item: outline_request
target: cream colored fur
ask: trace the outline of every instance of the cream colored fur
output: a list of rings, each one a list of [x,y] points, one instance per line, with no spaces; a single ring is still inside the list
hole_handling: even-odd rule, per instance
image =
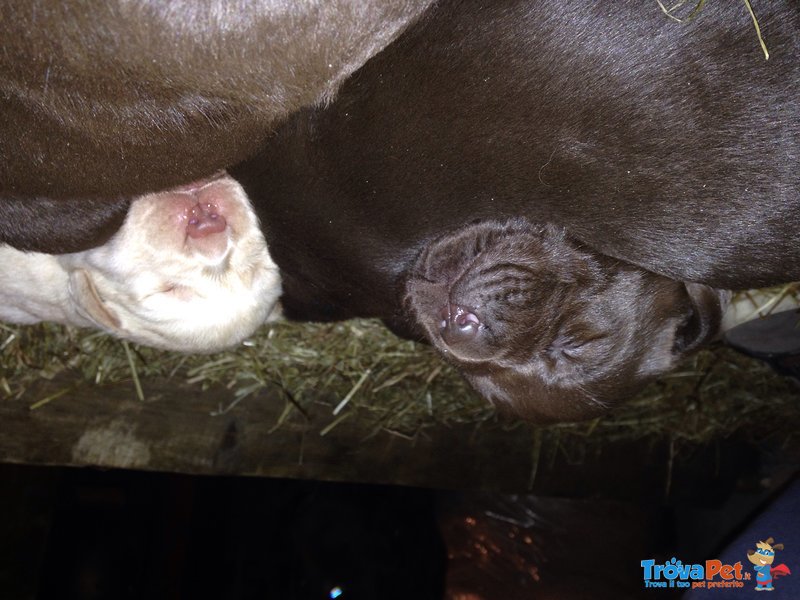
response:
[[[271,315],[281,291],[279,272],[270,255],[255,215],[242,188],[227,176],[203,184],[202,193],[212,195],[227,223],[224,232],[194,239],[186,234],[187,207],[195,202],[192,192],[176,190],[143,196],[133,203],[123,226],[107,244],[79,254],[55,255],[21,252],[7,246],[0,246],[0,319],[16,323],[47,321],[101,329],[121,338],[160,348],[189,352],[214,352],[237,344],[255,331]]]

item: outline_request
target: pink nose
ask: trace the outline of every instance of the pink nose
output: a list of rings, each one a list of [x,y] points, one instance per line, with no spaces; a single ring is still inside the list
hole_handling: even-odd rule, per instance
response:
[[[223,232],[226,228],[227,224],[225,218],[218,212],[218,208],[212,203],[202,203],[198,202],[194,207],[190,208],[188,212],[187,235],[193,238],[201,238],[218,233]]]
[[[440,333],[445,343],[452,346],[467,342],[473,341],[476,337],[480,328],[481,322],[479,318],[473,313],[463,307],[449,304],[442,309],[441,314]]]

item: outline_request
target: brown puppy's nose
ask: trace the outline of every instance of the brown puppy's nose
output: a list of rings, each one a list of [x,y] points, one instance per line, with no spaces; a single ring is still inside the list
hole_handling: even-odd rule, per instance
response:
[[[463,307],[456,305],[448,304],[441,311],[440,333],[445,343],[451,346],[455,346],[472,342],[476,339],[478,333],[481,325],[481,321],[474,313]]]

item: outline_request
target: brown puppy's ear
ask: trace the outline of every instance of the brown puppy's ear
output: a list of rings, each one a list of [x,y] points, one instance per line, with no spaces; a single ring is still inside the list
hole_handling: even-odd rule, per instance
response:
[[[722,317],[730,301],[731,292],[724,290],[718,290],[698,283],[686,283],[685,287],[691,307],[687,320],[676,332],[675,341],[673,349],[676,355],[680,355],[691,352],[711,341],[718,335]]]
[[[756,552],[755,550],[749,549],[748,548],[747,553],[746,551],[747,556],[751,556],[755,554]]]
[[[69,281],[69,289],[70,295],[77,307],[81,309],[84,315],[102,328],[113,331],[120,331],[122,324],[118,317],[103,301],[100,297],[89,273],[81,268],[70,272]]]
[[[780,543],[778,544],[773,544],[772,546],[773,550],[784,550],[784,544]]]
[[[774,541],[774,538],[770,537],[765,540],[765,543],[769,545],[772,545]]]

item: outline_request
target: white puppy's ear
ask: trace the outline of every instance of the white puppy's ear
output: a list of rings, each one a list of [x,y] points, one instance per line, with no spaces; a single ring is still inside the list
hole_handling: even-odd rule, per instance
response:
[[[84,315],[103,329],[114,331],[119,331],[122,325],[120,320],[113,310],[104,303],[97,291],[89,272],[82,269],[77,269],[70,272],[69,279],[69,294],[76,306]]]

